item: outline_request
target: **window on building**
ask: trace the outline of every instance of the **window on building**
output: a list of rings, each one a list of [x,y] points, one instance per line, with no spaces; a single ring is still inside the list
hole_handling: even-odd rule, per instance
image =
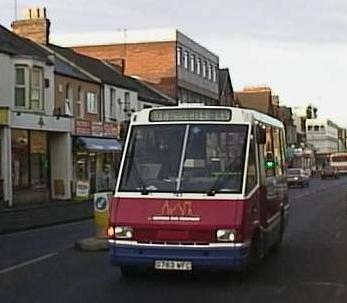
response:
[[[18,66],[20,65],[16,66],[15,75],[15,106],[18,107],[26,107],[27,103],[28,95],[28,89],[27,89],[29,81],[28,72],[28,67],[24,66]]]
[[[182,62],[182,49],[181,47],[177,47],[177,65],[180,66],[181,66]]]
[[[77,95],[78,96],[77,101],[77,117],[80,118],[84,118],[84,95],[81,86],[78,86]]]
[[[320,129],[319,125],[315,125],[314,127],[314,131],[319,131],[319,127]]]
[[[196,72],[199,76],[201,73],[201,60],[199,57],[196,61]]]
[[[30,184],[32,188],[44,188],[47,186],[48,174],[48,168],[47,145],[47,137],[45,132],[37,131],[30,131]]]
[[[206,78],[207,74],[207,62],[205,61],[203,61],[202,70],[202,74],[203,78]]]
[[[196,58],[194,54],[192,54],[191,57],[190,64],[190,68],[191,72],[195,73],[193,72],[195,72]]]
[[[16,65],[15,70],[15,107],[28,109],[29,110],[43,110],[44,87],[43,82],[44,82],[43,75],[43,69],[39,67],[30,68],[24,65]]]
[[[215,66],[213,66],[213,70],[212,77],[213,82],[216,82],[217,80],[217,67]]]
[[[308,125],[307,129],[308,127],[308,131],[311,131],[312,130],[312,126],[310,125]]]
[[[183,64],[185,69],[188,69],[189,65],[189,53],[188,51],[184,51]]]
[[[209,80],[212,80],[212,64],[208,64],[208,75],[207,76]]]
[[[71,116],[72,116],[72,89],[69,83],[67,83],[65,87],[65,114]]]
[[[43,89],[43,72],[42,68],[34,67],[31,71],[31,79],[30,100],[30,108],[34,110],[42,110]]]
[[[97,114],[97,95],[95,93],[89,92],[87,94],[87,112],[93,114]]]
[[[116,89],[112,88],[110,90],[110,116],[111,118],[115,118],[116,116]]]
[[[129,92],[125,92],[124,95],[124,109],[126,112],[130,111],[130,94]]]

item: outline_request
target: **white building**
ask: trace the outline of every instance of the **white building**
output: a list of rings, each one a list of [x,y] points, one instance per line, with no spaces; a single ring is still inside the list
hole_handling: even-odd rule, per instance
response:
[[[1,175],[3,200],[9,207],[15,203],[38,202],[47,201],[51,199],[67,199],[71,197],[70,187],[72,170],[70,129],[71,125],[69,118],[53,116],[54,102],[54,67],[47,53],[31,42],[20,38],[0,25],[0,68],[1,72],[0,85],[0,116],[1,166]]]
[[[315,148],[317,154],[327,154],[337,152],[339,148],[339,144],[338,135],[339,127],[329,119],[321,119],[318,118],[314,119],[306,119],[306,125],[307,143],[312,144]]]

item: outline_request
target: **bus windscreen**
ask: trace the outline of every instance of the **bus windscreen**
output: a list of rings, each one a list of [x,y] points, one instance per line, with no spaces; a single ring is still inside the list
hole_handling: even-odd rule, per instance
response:
[[[119,187],[119,191],[130,192],[170,192],[193,193],[207,193],[213,189],[214,192],[241,193],[242,189],[248,129],[248,125],[241,125],[231,124],[227,125],[211,124],[187,124],[172,125],[138,125],[132,127],[130,139],[127,149]]]

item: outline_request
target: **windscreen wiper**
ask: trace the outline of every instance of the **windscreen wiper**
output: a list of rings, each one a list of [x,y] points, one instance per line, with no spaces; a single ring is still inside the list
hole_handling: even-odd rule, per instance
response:
[[[129,159],[129,163],[130,167],[132,167],[135,174],[134,174],[136,178],[138,183],[140,184],[141,194],[144,195],[148,195],[149,191],[148,191],[144,181],[141,176],[141,175],[138,170],[137,166],[134,160],[135,148],[135,143],[134,141],[131,152]]]
[[[219,186],[223,184],[226,176],[230,175],[230,173],[229,171],[231,168],[240,157],[236,157],[227,167],[225,171],[218,176],[216,180],[209,189],[206,193],[207,193],[207,196],[214,196],[219,188]]]

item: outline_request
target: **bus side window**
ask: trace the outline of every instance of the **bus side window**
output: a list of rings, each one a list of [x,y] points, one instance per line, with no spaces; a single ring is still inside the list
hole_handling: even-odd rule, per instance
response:
[[[273,138],[272,134],[271,127],[266,127],[266,141],[264,149],[264,156],[265,162],[270,162],[274,160],[273,143]],[[272,167],[268,167],[268,163],[263,164],[265,165],[266,177],[270,177],[275,176],[275,169]]]
[[[281,176],[283,173],[283,164],[281,143],[280,136],[280,129],[274,128],[272,129],[273,135],[273,146],[274,156],[275,170],[276,176]]]
[[[286,173],[287,166],[286,147],[286,142],[285,133],[283,129],[281,130],[280,131],[280,135],[281,147],[282,163],[283,169],[283,173]]]
[[[256,155],[256,151],[255,146],[254,137],[253,134],[250,142],[249,155],[247,171],[246,188],[246,194],[250,193],[253,188],[257,185],[257,172]]]

